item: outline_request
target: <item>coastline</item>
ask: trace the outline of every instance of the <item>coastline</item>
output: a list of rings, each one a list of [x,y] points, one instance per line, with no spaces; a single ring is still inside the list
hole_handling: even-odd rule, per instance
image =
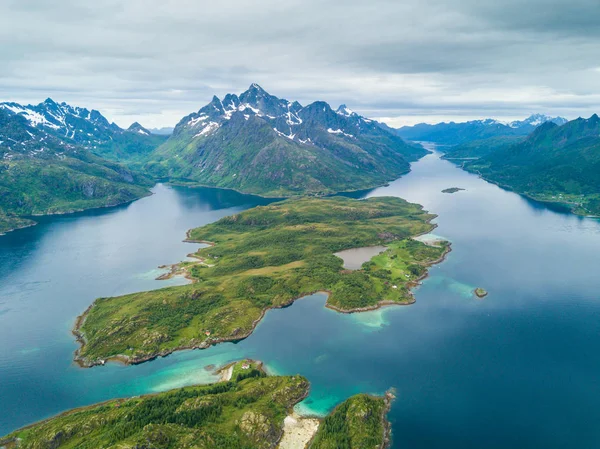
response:
[[[0,233],[0,236],[3,236],[11,232],[21,229],[23,229],[31,227],[36,226],[38,223],[33,220],[26,219],[22,219],[27,221],[29,223],[24,223],[22,226],[18,226],[13,228],[9,228]]]
[[[554,201],[540,198],[534,194],[521,192],[511,186],[494,180],[485,176],[479,170],[469,170],[465,169],[464,164],[468,161],[463,161],[462,164],[457,164],[451,159],[444,159],[455,164],[468,173],[476,174],[481,179],[506,191],[514,193],[527,199],[547,206],[548,207],[554,205],[564,207],[566,212],[576,216],[588,218],[600,218],[600,215],[590,214],[581,204],[562,201]]]
[[[365,396],[384,403],[378,418],[383,429],[382,440],[376,449],[387,449],[391,446],[392,428],[388,416],[393,402],[396,398],[395,389],[391,388],[382,395],[365,393],[357,393],[338,404],[325,416],[317,416],[296,412],[295,407],[309,396],[311,391],[311,383],[307,381],[307,387],[300,396],[294,398],[293,403],[287,407],[287,414],[276,437],[275,446],[280,449],[288,449],[309,448],[315,439],[323,422],[345,403],[359,396]],[[119,407],[133,399],[143,400],[176,391],[176,389],[162,391],[134,396],[117,397],[90,404],[77,407],[59,412],[46,418],[27,424],[0,438],[0,448],[9,447],[20,447],[22,432],[71,415],[94,410],[110,404]],[[222,376],[214,382],[190,385],[189,388],[216,385],[220,383],[237,382],[231,378],[234,368],[242,363],[242,369],[248,368],[243,365],[247,365],[269,377],[290,377],[295,380],[293,375],[283,376],[269,374],[266,366],[262,361],[251,359],[241,359],[230,362],[216,369],[214,373]]]
[[[69,211],[60,211],[54,212],[38,213],[23,215],[19,215],[18,218],[29,221],[27,224],[13,228],[8,229],[3,232],[0,232],[0,236],[6,235],[7,233],[26,228],[35,226],[39,223],[29,217],[41,217],[61,215],[68,215],[77,213],[114,207],[126,205],[147,197],[154,195],[155,194],[149,190],[147,194],[136,198],[120,202],[113,204],[109,204],[101,206],[97,206],[86,208],[67,210]]]
[[[408,174],[412,171],[411,165],[413,163],[409,161],[409,169],[398,174],[384,182],[351,190],[343,190],[337,191],[333,190],[330,192],[295,194],[291,192],[286,196],[273,196],[266,194],[262,194],[245,191],[229,187],[223,187],[192,182],[188,183],[168,180],[164,181],[165,184],[181,187],[194,188],[207,188],[232,191],[244,195],[248,195],[270,200],[278,200],[283,201],[289,199],[308,196],[309,197],[331,197],[341,195],[345,195],[363,191],[371,190],[386,186],[391,182],[395,181]],[[425,148],[425,149],[429,154],[433,153]],[[426,154],[417,160],[417,161],[428,155]]]
[[[75,352],[73,361],[83,368],[90,368],[96,366],[102,366],[109,362],[115,362],[127,365],[135,365],[151,361],[161,357],[166,357],[177,351],[186,350],[206,349],[221,343],[242,341],[252,335],[258,324],[262,321],[269,310],[281,309],[289,307],[296,301],[321,292],[326,295],[325,307],[339,313],[348,314],[373,311],[388,306],[405,306],[414,304],[416,300],[412,290],[420,285],[422,281],[429,276],[429,269],[423,275],[407,284],[409,296],[405,301],[395,301],[383,299],[376,304],[365,307],[345,309],[329,304],[331,292],[326,290],[320,290],[304,293],[284,303],[277,305],[273,305],[262,310],[259,316],[252,323],[249,330],[243,334],[206,340],[199,344],[178,346],[136,358],[120,354],[103,359],[91,361],[79,355],[86,343],[85,336],[80,330],[89,312],[94,306],[98,300],[94,301],[81,315],[76,318],[72,332],[80,346]],[[428,268],[443,262],[451,251],[451,243],[449,242],[441,257],[425,265]],[[196,243],[215,244],[207,241],[193,241]],[[429,231],[419,235],[423,235],[432,231],[435,227]]]

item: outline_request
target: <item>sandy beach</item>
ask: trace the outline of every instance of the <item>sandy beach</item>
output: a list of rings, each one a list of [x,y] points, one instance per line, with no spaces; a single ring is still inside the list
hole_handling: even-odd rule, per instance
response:
[[[285,418],[284,423],[284,433],[278,447],[280,449],[304,449],[317,432],[320,422],[317,418],[313,418],[302,417],[295,413],[295,412]]]

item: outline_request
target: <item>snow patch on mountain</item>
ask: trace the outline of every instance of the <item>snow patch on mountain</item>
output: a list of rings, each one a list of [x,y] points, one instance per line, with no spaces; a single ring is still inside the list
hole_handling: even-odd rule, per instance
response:
[[[354,135],[346,133],[340,129],[335,130],[331,128],[330,127],[327,131],[331,134],[339,134],[344,135],[348,137],[354,138]]]
[[[217,130],[220,126],[220,124],[216,122],[211,121],[198,133],[193,137],[196,137],[208,135],[212,133]]]
[[[280,131],[276,128],[273,128],[274,131],[279,135],[283,137],[285,137],[291,140],[294,140],[295,138],[295,134],[289,133],[291,134],[287,135],[284,133]]]

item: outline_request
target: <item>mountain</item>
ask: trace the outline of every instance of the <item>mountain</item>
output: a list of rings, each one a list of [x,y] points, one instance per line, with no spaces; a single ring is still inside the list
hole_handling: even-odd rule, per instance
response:
[[[155,176],[181,182],[190,182],[269,196],[288,196],[298,194],[322,194],[373,187],[394,179],[410,170],[410,163],[428,153],[422,147],[405,143],[401,138],[380,128],[376,122],[354,113],[343,105],[335,112],[326,102],[318,101],[306,106],[273,96],[256,84],[240,95],[227,94],[222,100],[215,96],[211,102],[198,111],[183,118],[175,128],[172,136],[152,154],[146,169]]]
[[[173,127],[163,127],[161,128],[152,128],[148,130],[153,134],[158,135],[164,135],[168,136],[172,134],[174,129]]]
[[[600,119],[596,114],[588,119],[579,118],[560,126],[552,122],[543,123],[521,142],[504,146],[477,160],[465,163],[464,168],[470,171],[478,173],[486,179],[537,199],[568,204],[575,212],[584,213],[600,214]]]
[[[147,136],[151,135],[151,131],[150,131],[137,122],[134,122],[127,130],[127,131],[139,134],[145,136]]]
[[[476,159],[487,156],[492,153],[509,145],[515,144],[524,140],[528,136],[518,136],[513,135],[509,136],[499,136],[491,137],[486,139],[469,141],[446,149],[443,158],[453,161],[458,161],[470,159]]]
[[[396,132],[402,138],[413,141],[420,141],[433,142],[442,145],[457,145],[476,140],[480,140],[502,136],[525,136],[530,133],[538,126],[543,123],[550,121],[560,125],[564,124],[568,121],[561,117],[554,118],[539,114],[535,114],[522,121],[514,121],[507,124],[492,119],[478,120],[459,123],[451,122],[432,125],[423,123],[412,126],[407,126],[397,129]]]
[[[30,119],[20,112],[15,112],[9,108],[0,108],[0,232],[34,223],[25,216],[70,212],[77,210],[114,205],[134,200],[148,194],[149,180],[116,163],[107,161],[93,154],[87,149],[68,138],[56,137],[54,128],[47,126],[32,126]]]
[[[165,141],[166,137],[154,135],[137,123],[125,131],[114,123],[110,123],[99,111],[71,106],[65,103],[58,103],[49,98],[38,105],[21,105],[17,103],[0,103],[0,109],[22,116],[33,127],[83,147],[104,158],[122,162],[130,162],[139,160],[148,154]]]
[[[530,128],[535,128],[544,123],[548,122],[552,122],[560,126],[565,125],[568,121],[567,119],[560,117],[552,117],[542,114],[534,114],[522,121],[515,121],[508,123],[508,126],[515,129],[525,129],[529,128],[530,132],[534,130]]]

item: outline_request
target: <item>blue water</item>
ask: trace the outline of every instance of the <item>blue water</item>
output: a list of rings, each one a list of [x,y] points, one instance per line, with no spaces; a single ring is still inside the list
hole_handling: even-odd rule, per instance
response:
[[[324,414],[346,397],[359,392],[381,393],[393,386],[398,393],[390,414],[395,448],[505,448],[509,447],[600,448],[600,350],[600,277],[594,272],[600,260],[600,227],[598,221],[554,211],[490,184],[442,160],[436,152],[413,165],[413,172],[386,187],[369,192],[367,196],[395,195],[421,204],[438,215],[436,234],[451,240],[454,249],[445,262],[430,269],[430,276],[416,292],[416,305],[388,308],[364,314],[342,315],[325,308],[323,294],[300,300],[289,308],[269,312],[251,337],[237,344],[223,344],[204,351],[184,351],[143,365],[126,367],[115,364],[84,370],[70,363],[75,344],[69,330],[76,316],[95,298],[165,285],[152,280],[158,265],[177,262],[195,247],[181,242],[187,229],[247,207],[261,200],[208,189],[176,189],[158,186],[156,194],[126,207],[88,214],[45,219],[41,225],[0,237],[0,426],[0,434],[66,409],[117,396],[126,396],[215,380],[207,367],[247,356],[263,360],[274,374],[303,373],[312,383],[311,395],[300,407],[301,411]],[[475,299],[471,291],[480,285],[490,292],[484,300]],[[445,195],[441,190],[456,186],[467,190]]]

